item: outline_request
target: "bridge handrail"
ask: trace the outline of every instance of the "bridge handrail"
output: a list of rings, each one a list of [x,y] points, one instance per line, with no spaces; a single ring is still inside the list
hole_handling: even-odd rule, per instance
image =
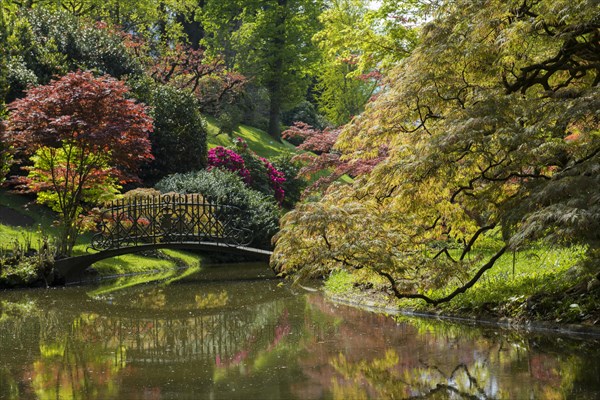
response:
[[[245,213],[237,206],[210,201],[199,194],[166,194],[158,196],[135,197],[115,200],[101,212],[97,224],[98,233],[92,236],[91,248],[98,251],[134,245],[147,244],[193,242],[210,242],[235,246],[246,246],[252,241],[252,232],[245,227]]]

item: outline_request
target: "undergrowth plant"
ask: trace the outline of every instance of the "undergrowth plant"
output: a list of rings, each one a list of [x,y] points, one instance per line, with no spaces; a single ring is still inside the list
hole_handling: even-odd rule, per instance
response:
[[[49,238],[47,234],[41,233],[34,244],[33,234],[24,234],[22,240],[15,239],[8,247],[0,247],[0,287],[9,287],[30,285],[36,282],[43,282],[45,286],[49,286],[53,282],[54,260],[57,250],[56,246]]]

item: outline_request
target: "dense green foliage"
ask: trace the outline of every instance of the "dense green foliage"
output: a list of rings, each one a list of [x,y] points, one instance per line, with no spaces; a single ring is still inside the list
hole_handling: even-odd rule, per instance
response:
[[[273,198],[268,197],[261,193],[246,186],[240,177],[232,172],[216,168],[209,171],[205,170],[183,174],[174,174],[163,179],[156,184],[156,188],[163,193],[171,192],[184,193],[200,193],[207,198],[222,204],[226,204],[238,207],[243,214],[243,221],[240,221],[240,226],[251,230],[253,234],[252,245],[270,248],[270,239],[278,227],[279,209]]]
[[[228,66],[238,68],[241,73],[251,78],[268,92],[268,134],[279,139],[281,111],[296,105],[305,97],[310,81],[310,74],[317,55],[316,50],[311,44],[311,39],[318,29],[317,16],[321,8],[321,1],[293,0],[271,0],[258,2],[251,0],[239,0],[228,2],[217,0],[207,0],[204,4],[201,20],[208,34],[202,41],[213,54],[223,54]]]
[[[101,74],[106,73],[118,78],[128,75],[134,75],[142,73],[141,66],[124,45],[122,36],[103,25],[89,22],[62,11],[51,12],[43,8],[26,11],[24,18],[14,19],[9,40],[12,44],[7,53],[10,72],[8,77],[10,86],[7,103],[21,96],[29,84],[47,84],[53,76],[80,69],[96,71]]]
[[[125,79],[147,75],[160,82],[193,92],[198,99],[202,111],[220,117],[229,130],[239,121],[265,128],[277,141],[281,130],[282,113],[300,107],[285,116],[286,125],[301,120],[319,128],[325,127],[326,121],[314,111],[316,104],[335,123],[344,123],[359,112],[377,88],[388,68],[407,54],[416,42],[414,23],[429,8],[421,2],[386,0],[373,9],[365,0],[345,0],[341,1],[273,0],[258,2],[251,0],[220,1],[214,0],[171,0],[155,3],[147,0],[134,2],[85,0],[73,1],[26,1],[6,0],[3,4],[2,30],[3,58],[0,67],[0,84],[6,79],[8,92],[0,93],[7,102],[21,96],[28,85],[45,84],[54,76],[81,69]]]
[[[151,115],[154,121],[154,129],[150,136],[154,160],[142,168],[141,178],[150,183],[155,182],[167,175],[180,172],[187,172],[201,169],[206,166],[206,129],[204,120],[199,111],[197,100],[191,93],[171,86],[146,80],[133,82],[132,89],[138,99],[151,107],[149,114]]]

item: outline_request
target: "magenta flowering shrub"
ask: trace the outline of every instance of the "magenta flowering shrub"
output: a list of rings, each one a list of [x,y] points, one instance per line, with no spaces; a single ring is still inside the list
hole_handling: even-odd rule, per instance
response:
[[[283,203],[285,196],[283,185],[286,181],[284,173],[278,170],[265,158],[259,157],[249,149],[243,139],[237,137],[234,141],[237,150],[244,153],[244,157],[232,150],[219,146],[208,151],[208,168],[222,168],[233,172],[237,174],[242,178],[246,185],[262,192],[270,192],[266,194],[272,194],[280,205]],[[260,181],[266,182],[262,186]],[[269,183],[267,187],[266,183],[267,178]],[[266,172],[267,177],[263,177]]]
[[[284,202],[285,194],[283,186],[286,180],[285,175],[280,171],[275,168],[266,158],[260,157],[260,159],[264,164],[267,170],[268,176],[271,186],[274,191],[274,196],[280,205]]]
[[[251,185],[252,181],[250,172],[246,167],[243,158],[238,154],[232,150],[219,146],[208,151],[208,169],[217,168],[222,168],[238,174],[247,185]]]

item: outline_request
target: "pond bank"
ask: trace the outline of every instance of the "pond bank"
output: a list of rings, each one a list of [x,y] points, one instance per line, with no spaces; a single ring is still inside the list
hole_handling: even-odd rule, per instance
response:
[[[370,299],[366,296],[362,298],[354,296],[348,296],[329,294],[325,292],[325,296],[333,302],[337,304],[341,304],[376,313],[388,315],[395,317],[400,316],[426,318],[431,319],[452,321],[474,325],[482,325],[493,326],[530,333],[540,333],[542,332],[573,336],[583,336],[600,337],[600,326],[595,326],[579,324],[563,324],[547,321],[523,321],[507,317],[495,318],[492,316],[481,316],[465,315],[445,313],[441,311],[420,311],[384,305],[380,300]]]

